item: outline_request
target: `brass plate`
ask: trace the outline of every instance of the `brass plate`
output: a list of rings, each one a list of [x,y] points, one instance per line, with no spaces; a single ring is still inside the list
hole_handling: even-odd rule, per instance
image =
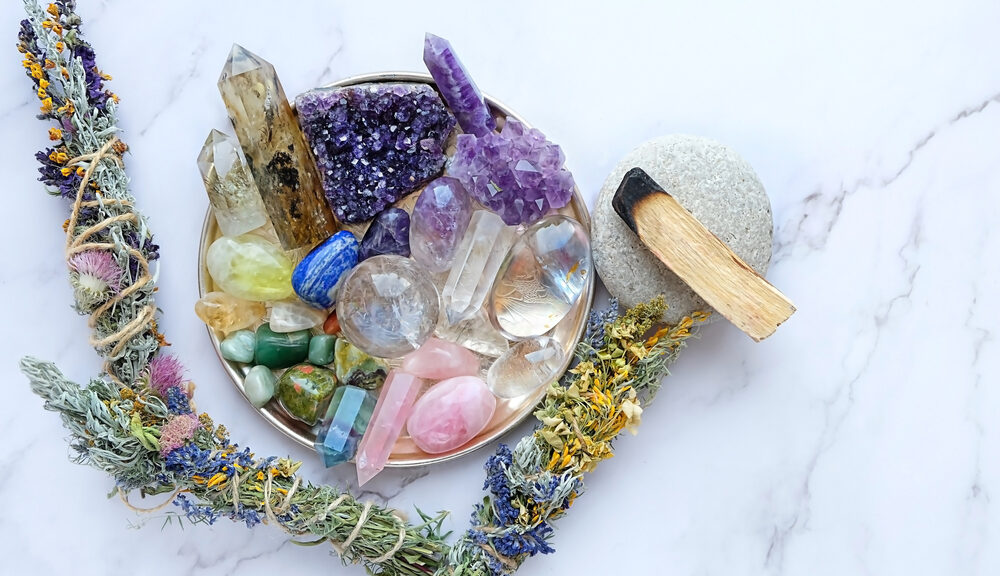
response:
[[[472,452],[505,434],[531,414],[545,395],[545,386],[533,393],[513,399],[498,399],[497,408],[491,421],[482,432],[462,447],[443,454],[429,455],[420,450],[405,433],[397,441],[387,463],[387,467],[412,467],[447,461]],[[564,371],[569,365],[575,345],[584,332],[593,298],[595,273],[591,273],[586,288],[580,299],[567,316],[554,330],[553,336],[564,345],[568,353]],[[289,416],[273,400],[258,411],[264,419],[291,439],[309,448],[313,448],[315,433],[311,427]],[[198,282],[201,296],[216,289],[206,267],[206,255],[208,246],[221,235],[210,206],[204,219],[199,250]],[[432,78],[424,73],[391,72],[353,76],[326,86],[337,87],[373,82],[414,82],[434,85]],[[211,341],[218,357],[234,384],[245,397],[243,382],[247,366],[223,359],[219,350],[222,334],[208,328]],[[557,212],[578,219],[586,229],[590,230],[590,216],[585,202],[577,187],[570,204]],[[507,116],[514,118],[529,126],[520,116],[492,97],[483,95],[494,115],[500,118]],[[414,192],[396,204],[409,211],[416,196]],[[361,237],[366,225],[344,227]]]

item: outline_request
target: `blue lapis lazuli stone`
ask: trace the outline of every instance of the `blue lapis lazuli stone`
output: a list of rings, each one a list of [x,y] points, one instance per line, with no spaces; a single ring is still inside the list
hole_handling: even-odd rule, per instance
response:
[[[342,279],[358,262],[358,243],[356,238],[350,231],[340,231],[312,250],[294,269],[291,280],[294,291],[302,300],[317,308],[330,309],[336,304],[336,293]]]
[[[349,461],[355,456],[358,445],[366,430],[374,410],[376,401],[370,393],[360,388],[350,385],[337,388],[327,410],[326,416],[319,427],[316,437],[315,448],[322,458],[325,466],[330,467]]]

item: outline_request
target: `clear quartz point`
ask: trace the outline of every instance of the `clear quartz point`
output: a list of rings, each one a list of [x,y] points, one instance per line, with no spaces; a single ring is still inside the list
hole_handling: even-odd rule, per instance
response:
[[[515,229],[504,224],[501,218],[492,212],[480,210],[473,214],[470,225],[459,246],[449,275],[442,291],[442,299],[449,324],[453,325],[472,316],[481,308],[506,254],[516,238]]]
[[[500,398],[514,398],[530,393],[555,380],[560,376],[567,354],[565,348],[555,339],[545,336],[540,336],[518,342],[496,360],[488,370],[486,382],[491,391]]]
[[[267,215],[259,193],[254,182],[242,150],[235,138],[213,129],[206,140],[197,161],[210,203],[222,234],[229,237],[235,237],[267,224]]]

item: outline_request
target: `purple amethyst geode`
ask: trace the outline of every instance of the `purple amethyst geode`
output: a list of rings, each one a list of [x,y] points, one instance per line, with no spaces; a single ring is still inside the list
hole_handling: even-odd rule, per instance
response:
[[[353,223],[365,221],[441,173],[446,158],[443,151],[445,141],[457,122],[433,88],[425,84],[373,83],[335,88],[315,89],[298,96],[295,101],[299,122],[315,157],[327,200],[341,222]]]
[[[496,213],[509,225],[535,222],[551,211],[565,206],[573,195],[575,183],[571,173],[563,167],[565,157],[559,146],[549,142],[539,130],[526,128],[521,122],[509,117],[500,133],[489,133],[481,137],[463,133],[457,137],[457,150],[446,172],[461,181],[470,194],[486,207]]]

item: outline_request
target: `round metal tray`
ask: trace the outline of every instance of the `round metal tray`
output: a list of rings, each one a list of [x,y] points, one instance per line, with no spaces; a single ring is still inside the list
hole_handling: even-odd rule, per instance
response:
[[[405,431],[395,444],[386,467],[412,467],[446,461],[469,453],[500,437],[526,418],[545,396],[546,388],[542,387],[534,392],[514,399],[498,399],[496,411],[487,427],[465,445],[446,453],[431,455],[423,452],[414,444]],[[566,317],[553,331],[552,335],[563,344],[568,353],[563,371],[569,366],[576,343],[584,332],[593,298],[595,273],[590,273],[584,293]],[[257,411],[272,425],[293,440],[312,449],[316,436],[312,427],[287,415],[273,399]],[[204,220],[200,242],[198,275],[200,296],[217,289],[207,270],[205,260],[208,247],[221,235],[210,206]],[[428,74],[401,72],[386,72],[350,77],[323,87],[339,87],[372,82],[398,82],[435,84]],[[208,328],[211,341],[218,357],[233,382],[244,396],[243,380],[248,367],[222,358],[219,347],[223,334]],[[586,229],[590,230],[590,216],[585,202],[577,187],[569,205],[557,212],[577,219]],[[496,118],[513,117],[530,127],[519,115],[492,97],[484,94],[485,100]],[[412,193],[395,204],[409,211],[418,193]],[[367,227],[367,223],[362,225],[344,226],[360,238]]]

